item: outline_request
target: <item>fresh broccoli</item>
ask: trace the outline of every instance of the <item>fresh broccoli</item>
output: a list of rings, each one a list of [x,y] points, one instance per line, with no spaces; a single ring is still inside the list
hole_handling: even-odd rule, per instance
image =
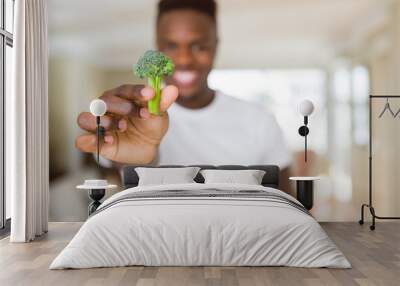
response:
[[[162,53],[157,51],[150,50],[145,52],[145,54],[140,57],[138,61],[134,66],[134,73],[141,78],[148,78],[148,84],[154,89],[156,94],[154,98],[148,102],[148,109],[151,114],[159,115],[159,106],[161,95],[161,86],[163,77],[167,75],[172,75],[174,68],[174,66],[170,59]]]

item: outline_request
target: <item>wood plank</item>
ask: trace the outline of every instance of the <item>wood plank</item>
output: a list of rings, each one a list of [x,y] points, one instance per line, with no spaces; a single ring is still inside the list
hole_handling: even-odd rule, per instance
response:
[[[29,244],[8,243],[8,238],[0,240],[0,285],[4,286],[27,285],[64,285],[68,286],[77,285],[125,285],[148,286],[178,286],[182,285],[205,286],[227,285],[231,286],[302,285],[308,286],[333,285],[389,286],[394,285],[400,285],[400,222],[379,222],[375,232],[371,232],[367,226],[360,226],[356,223],[321,223],[322,226],[331,238],[345,254],[352,264],[353,269],[317,269],[278,267],[145,267],[141,266],[133,267],[103,268],[95,269],[49,271],[48,266],[58,253],[63,249],[80,227],[82,223],[50,223],[50,233]]]

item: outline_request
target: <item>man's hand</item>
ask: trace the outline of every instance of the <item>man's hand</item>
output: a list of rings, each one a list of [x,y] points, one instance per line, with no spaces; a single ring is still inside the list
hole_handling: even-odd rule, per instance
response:
[[[156,156],[158,147],[168,128],[168,115],[166,111],[178,97],[178,89],[174,86],[167,86],[162,90],[160,106],[160,116],[151,115],[147,109],[147,102],[155,96],[154,90],[148,87],[141,85],[124,85],[117,88],[104,92],[100,98],[107,103],[107,113],[101,117],[101,124],[106,130],[104,140],[101,144],[100,155],[107,159],[120,163],[135,164],[146,164],[151,162]],[[95,132],[96,130],[96,119],[90,112],[84,112],[79,114],[77,121],[79,126],[90,133],[83,135],[77,137],[75,143],[77,148],[84,152],[95,153],[97,149]]]

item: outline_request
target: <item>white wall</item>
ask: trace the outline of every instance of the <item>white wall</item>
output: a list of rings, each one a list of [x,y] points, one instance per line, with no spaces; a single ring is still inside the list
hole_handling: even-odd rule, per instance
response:
[[[370,72],[371,92],[375,94],[400,93],[400,9],[399,1],[364,1],[328,2],[320,0],[303,0],[304,5],[279,1],[257,1],[251,6],[247,1],[221,2],[221,46],[218,59],[218,68],[300,68],[311,67],[324,70],[327,76],[326,93],[326,110],[328,118],[327,153],[317,158],[317,162],[310,172],[321,172],[328,175],[328,180],[317,186],[322,190],[315,195],[320,203],[314,211],[320,220],[358,220],[360,204],[367,201],[368,187],[368,149],[365,144],[357,145],[352,136],[353,129],[352,114],[354,110],[351,87],[348,92],[349,100],[341,105],[339,95],[332,88],[335,71],[340,67],[350,71],[359,64],[367,66]],[[69,2],[50,0],[54,5],[49,5],[49,14],[58,16],[50,21],[50,38],[51,46],[49,91],[50,101],[50,141],[53,164],[58,168],[67,170],[71,181],[57,180],[57,187],[64,190],[54,199],[57,205],[53,210],[57,219],[82,219],[85,215],[86,195],[73,190],[75,183],[82,178],[82,157],[75,149],[73,143],[74,137],[81,132],[76,125],[76,115],[87,108],[90,99],[99,96],[102,91],[128,82],[133,83],[137,81],[131,71],[131,66],[137,54],[152,45],[152,14],[147,11],[154,3],[140,1],[129,8],[123,1],[108,7],[96,4],[92,14],[74,12],[81,5],[91,5],[90,2],[74,1]],[[399,166],[400,153],[397,149],[400,134],[397,120],[379,120],[373,130],[377,148],[374,158],[375,166],[374,175],[375,204],[380,215],[400,215],[400,192],[396,187],[400,185]],[[237,14],[246,14],[247,18],[253,15],[258,24],[257,29],[248,29],[238,21]],[[104,15],[113,19],[113,26],[104,27]],[[58,212],[66,198],[70,199],[66,212]],[[382,105],[378,103],[373,115],[375,119]],[[133,12],[132,19],[118,17],[122,14],[127,15]],[[345,195],[350,193],[350,200],[342,200]],[[400,101],[392,105],[400,108]],[[298,21],[305,25],[296,25]]]

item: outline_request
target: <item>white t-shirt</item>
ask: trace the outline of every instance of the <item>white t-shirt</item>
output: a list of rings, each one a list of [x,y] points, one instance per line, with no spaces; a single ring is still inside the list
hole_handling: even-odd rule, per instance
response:
[[[183,165],[198,164],[225,165],[230,164],[250,165],[255,164],[274,164],[285,169],[290,163],[290,154],[284,141],[282,133],[274,117],[264,109],[254,104],[218,92],[211,103],[206,107],[199,109],[188,109],[175,103],[168,110],[170,121],[168,130],[160,145],[157,164],[179,164]]]

